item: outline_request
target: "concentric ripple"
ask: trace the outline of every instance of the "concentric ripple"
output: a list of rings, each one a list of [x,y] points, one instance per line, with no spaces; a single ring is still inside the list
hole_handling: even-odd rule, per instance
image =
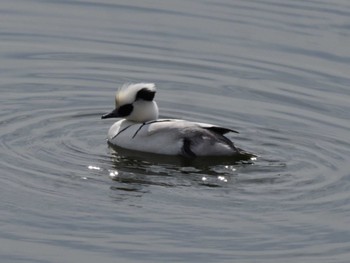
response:
[[[259,116],[254,110],[254,103],[261,103],[261,94],[258,100],[251,101],[251,107],[234,109],[235,120],[227,117],[232,114],[230,104],[239,105],[243,100],[232,87],[222,87],[222,92],[229,94],[233,91],[237,96],[210,95],[206,97],[199,97],[199,91],[188,92],[194,98],[198,112],[191,112],[192,104],[181,103],[181,113],[178,109],[177,103],[172,103],[174,97],[179,102],[187,93],[177,94],[170,89],[160,90],[160,105],[169,105],[163,111],[163,116],[177,118],[182,113],[189,112],[189,119],[218,124],[223,123],[228,127],[240,130],[241,134],[229,137],[240,147],[257,154],[257,160],[250,164],[225,162],[212,164],[199,161],[183,162],[171,157],[151,157],[120,152],[116,152],[106,144],[105,135],[112,122],[100,121],[101,114],[110,108],[111,104],[97,111],[89,106],[89,100],[78,101],[80,96],[74,96],[68,92],[65,98],[48,106],[47,97],[54,96],[56,92],[52,92],[31,97],[32,104],[20,103],[28,98],[17,99],[19,107],[16,111],[4,114],[1,121],[4,128],[1,135],[2,147],[7,151],[2,159],[5,166],[9,169],[25,171],[36,176],[67,175],[74,178],[87,178],[89,173],[105,176],[115,171],[119,175],[113,177],[114,180],[133,182],[131,174],[144,174],[149,176],[142,179],[142,183],[156,183],[175,185],[174,177],[180,176],[179,182],[183,182],[183,176],[193,175],[185,185],[198,182],[204,185],[216,184],[220,185],[248,183],[258,184],[249,191],[260,191],[270,183],[274,183],[276,194],[279,187],[293,189],[291,196],[286,195],[275,197],[292,201],[305,193],[308,187],[322,189],[342,179],[326,175],[338,169],[338,163],[343,161],[348,152],[349,144],[345,139],[335,137],[323,132],[338,124],[338,129],[348,129],[348,124],[318,113],[313,109],[297,109],[284,105],[280,107],[266,103],[265,113],[271,115]],[[309,98],[304,95],[281,91],[286,102],[297,100],[301,102]],[[214,113],[205,110],[202,105],[208,105],[207,99],[221,102]],[[97,97],[95,92],[91,91],[91,98],[99,100],[109,99],[113,94],[105,93],[107,98]],[[258,122],[278,123],[268,128]],[[306,118],[311,112],[317,117]],[[89,169],[89,167],[98,167],[98,169]],[[138,178],[134,183],[141,183]],[[272,97],[269,93],[265,98]],[[149,175],[163,175],[154,177]],[[225,177],[222,181],[220,175]],[[216,112],[220,113],[218,118]]]
[[[100,261],[113,262],[116,258],[130,262],[140,261],[153,262],[347,262],[350,256],[350,233],[348,229],[350,214],[349,132],[350,128],[349,27],[350,7],[346,1],[279,1],[273,0],[251,1],[166,1],[135,1],[123,4],[110,1],[5,1],[1,4],[0,83],[0,187],[2,217],[0,221],[0,253],[5,261],[55,262],[66,254],[79,261]],[[158,88],[156,97],[162,118],[180,118],[220,125],[237,130],[239,134],[228,134],[238,147],[257,155],[256,161],[246,162],[201,160],[187,161],[178,158],[140,154],[109,148],[105,136],[114,120],[101,120],[100,116],[114,106],[113,97],[117,87],[124,82],[155,82]]]
[[[226,84],[218,85],[214,93],[210,81],[205,85],[196,81],[205,72],[215,72],[218,66],[210,62],[198,60],[198,64],[207,64],[198,71],[192,71],[187,83],[176,82],[177,72],[163,72],[170,79],[174,79],[173,83],[158,81],[159,90],[157,97],[163,118],[181,118],[223,125],[237,130],[241,133],[229,135],[236,145],[257,155],[257,159],[250,163],[225,162],[212,164],[199,161],[183,162],[173,158],[147,156],[127,153],[109,148],[105,139],[107,131],[112,122],[100,120],[100,116],[112,107],[115,87],[95,89],[91,84],[87,88],[64,86],[52,86],[46,91],[43,85],[33,86],[13,86],[4,91],[5,96],[15,98],[15,104],[8,103],[4,106],[0,121],[2,126],[0,138],[2,151],[1,164],[9,175],[17,175],[6,179],[20,191],[33,191],[62,197],[62,193],[58,193],[57,186],[65,188],[65,199],[76,195],[68,190],[78,181],[86,181],[95,186],[109,184],[111,190],[116,192],[115,200],[124,200],[126,196],[147,194],[149,186],[183,189],[221,188],[227,191],[235,191],[234,204],[247,204],[249,209],[275,215],[275,221],[271,222],[271,227],[283,228],[288,226],[278,221],[287,222],[288,217],[297,214],[301,224],[309,224],[309,218],[304,216],[302,211],[319,211],[323,209],[343,209],[350,200],[348,186],[349,175],[345,163],[350,154],[348,138],[349,123],[344,121],[347,104],[340,107],[338,98],[325,90],[315,96],[306,87],[312,83],[315,76],[322,76],[322,72],[308,72],[307,68],[293,68],[296,72],[292,74],[289,66],[280,64],[278,73],[275,72],[276,65],[270,62],[236,58],[236,63],[220,65],[228,72],[232,72],[243,63],[262,80],[257,84],[239,86]],[[174,63],[167,61],[170,67],[192,68],[194,64],[178,58]],[[293,79],[303,70],[305,88],[297,87]],[[245,220],[252,224],[259,218],[251,211],[246,211]],[[336,84],[323,83],[342,93],[342,100],[349,96],[347,91],[338,88]],[[297,231],[299,242],[307,242],[297,226],[289,226]],[[261,242],[266,248],[265,253],[273,254],[273,244]],[[328,219],[319,220],[319,226],[310,227],[316,232],[320,226],[328,225]],[[31,59],[50,60],[50,56],[35,55]],[[274,82],[268,78],[276,73],[281,80]],[[211,78],[219,80],[222,76],[213,74]],[[284,213],[280,216],[275,214],[275,208]],[[273,90],[264,89],[269,85],[276,86]],[[281,256],[291,252],[281,250]],[[25,95],[26,89],[30,89],[30,96]],[[151,65],[154,61],[141,59]],[[254,240],[246,239],[253,247]],[[44,73],[39,79],[48,77]],[[184,86],[192,86],[188,91]],[[43,180],[51,183],[43,185]],[[331,249],[323,253],[333,253]]]

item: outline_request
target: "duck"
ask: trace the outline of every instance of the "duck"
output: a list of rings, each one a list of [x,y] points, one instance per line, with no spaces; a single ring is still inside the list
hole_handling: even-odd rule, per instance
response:
[[[155,83],[132,83],[122,85],[117,91],[115,97],[115,108],[109,113],[102,115],[101,119],[117,118],[121,118],[111,126],[108,132],[107,137],[108,143],[113,147],[119,147],[124,149],[147,153],[166,155],[182,156],[188,158],[192,158],[208,156],[246,156],[248,153],[235,146],[234,144],[225,134],[238,132],[232,129],[210,124],[179,119],[175,119],[159,118],[159,110],[155,100],[156,88]]]

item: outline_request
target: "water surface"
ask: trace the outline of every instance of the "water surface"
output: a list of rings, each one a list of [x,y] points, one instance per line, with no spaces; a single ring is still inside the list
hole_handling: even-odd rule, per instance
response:
[[[87,0],[76,1],[4,0],[0,8],[0,156],[0,194],[2,215],[0,221],[0,253],[2,262],[193,262],[348,262],[350,255],[350,175],[349,171],[350,67],[349,45],[350,35],[350,6],[347,1],[241,1],[131,1],[127,2]],[[259,156],[253,163],[221,162],[217,163],[183,162],[167,158],[113,151],[106,143],[106,134],[113,120],[101,120],[100,116],[112,108],[114,92],[124,82],[156,82],[158,89],[156,97],[162,118],[182,118],[221,125],[241,132],[228,135],[238,146]]]

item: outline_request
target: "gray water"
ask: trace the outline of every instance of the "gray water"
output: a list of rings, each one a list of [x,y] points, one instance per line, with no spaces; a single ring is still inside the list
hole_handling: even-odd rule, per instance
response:
[[[325,262],[349,262],[350,254],[350,121],[350,3],[346,0],[309,0],[305,1],[279,0],[162,1],[64,0],[2,0],[0,6],[0,212],[0,262]],[[196,162],[180,163],[171,159],[112,151],[106,143],[106,133],[114,120],[101,120],[100,116],[113,108],[114,93],[124,82],[156,82],[158,89],[156,97],[162,118],[182,118],[221,125],[241,132],[229,136],[238,146],[259,156],[253,163],[220,162],[216,163]]]

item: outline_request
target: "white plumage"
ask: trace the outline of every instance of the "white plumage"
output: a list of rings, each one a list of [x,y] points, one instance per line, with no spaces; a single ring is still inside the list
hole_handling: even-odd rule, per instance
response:
[[[235,131],[230,129],[208,124],[175,119],[158,119],[158,107],[154,99],[156,88],[154,84],[150,83],[126,84],[117,91],[115,99],[116,104],[116,108],[111,112],[102,116],[103,119],[108,118],[123,118],[111,126],[108,132],[108,141],[113,145],[127,149],[145,152],[168,155],[181,155],[186,157],[207,156],[229,156],[248,155],[247,153],[235,147],[233,143],[224,134]]]

